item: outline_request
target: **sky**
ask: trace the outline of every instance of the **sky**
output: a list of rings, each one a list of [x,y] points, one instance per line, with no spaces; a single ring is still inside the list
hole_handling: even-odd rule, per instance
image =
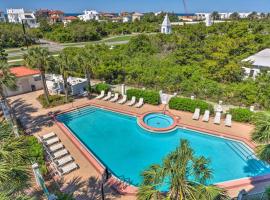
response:
[[[59,9],[65,12],[70,13],[80,13],[86,9],[93,9],[99,11],[115,12],[128,11],[148,12],[153,11],[153,12],[162,11],[172,12],[179,13],[184,13],[183,0],[0,0],[0,10],[6,11],[6,8],[23,8],[33,10],[44,8],[53,9]],[[210,12],[214,11],[227,12],[232,11],[245,12],[249,11],[266,12],[270,12],[270,0],[186,0],[188,12],[190,13],[197,12]]]

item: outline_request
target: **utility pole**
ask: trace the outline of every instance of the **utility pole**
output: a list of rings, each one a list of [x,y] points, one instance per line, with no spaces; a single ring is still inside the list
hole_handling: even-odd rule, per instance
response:
[[[27,49],[28,49],[28,39],[27,39],[25,26],[24,19],[22,19],[22,27],[25,41]]]

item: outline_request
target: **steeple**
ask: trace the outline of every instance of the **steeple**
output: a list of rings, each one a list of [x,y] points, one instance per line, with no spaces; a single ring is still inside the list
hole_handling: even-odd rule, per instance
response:
[[[172,32],[172,27],[168,16],[167,13],[163,21],[161,28],[161,33],[166,34],[171,34]]]

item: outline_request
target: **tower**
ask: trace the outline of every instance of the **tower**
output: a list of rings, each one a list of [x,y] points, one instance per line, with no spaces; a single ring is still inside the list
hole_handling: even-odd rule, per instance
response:
[[[168,16],[167,13],[163,21],[161,28],[161,33],[166,34],[171,34],[172,32],[172,27]]]

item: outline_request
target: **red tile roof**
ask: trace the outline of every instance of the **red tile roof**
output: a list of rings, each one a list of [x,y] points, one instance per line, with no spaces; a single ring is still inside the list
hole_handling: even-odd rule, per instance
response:
[[[52,10],[48,13],[51,15],[58,14],[64,14],[64,12],[59,10]]]
[[[38,70],[28,68],[24,66],[19,66],[17,67],[12,67],[10,68],[10,72],[16,76],[17,77],[22,77],[27,76],[40,74],[40,71]]]
[[[67,20],[77,20],[77,17],[73,16],[68,16],[63,19]]]

